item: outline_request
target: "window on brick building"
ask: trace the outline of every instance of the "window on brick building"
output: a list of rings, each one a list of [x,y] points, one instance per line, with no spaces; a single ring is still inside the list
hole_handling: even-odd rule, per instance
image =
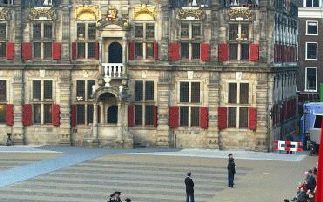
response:
[[[319,0],[303,0],[304,2],[303,3],[304,7],[319,7]]]
[[[305,53],[306,60],[317,60],[318,51],[317,42],[306,42]]]
[[[181,53],[181,59],[191,60],[200,59],[200,47],[202,35],[202,32],[201,23],[186,22],[182,22],[181,25],[180,37]]]
[[[33,55],[35,59],[41,59],[47,60],[52,59],[52,51],[53,31],[53,27],[52,23],[46,22],[37,22],[37,21],[33,23]]]
[[[7,34],[7,27],[6,23],[0,23],[0,57],[6,57],[6,50]]]
[[[318,21],[308,21],[310,20],[306,21],[306,35],[317,35],[318,33]]]
[[[33,119],[33,123],[36,124],[51,124],[52,122],[52,115],[53,95],[53,81],[51,80],[33,80],[32,83],[32,91]]]
[[[311,91],[316,92],[317,90],[317,68],[315,67],[307,67],[305,70],[305,91]]]
[[[96,23],[94,22],[85,22],[87,23],[82,22],[84,23],[77,23],[77,58],[80,59],[95,59],[96,55]]]
[[[229,59],[232,60],[248,60],[249,58],[249,23],[230,23],[229,26],[229,35],[228,33],[229,39]]]
[[[141,60],[142,59],[154,59],[154,51],[155,31],[155,24],[152,22],[149,22],[145,23],[135,23],[135,59]]]

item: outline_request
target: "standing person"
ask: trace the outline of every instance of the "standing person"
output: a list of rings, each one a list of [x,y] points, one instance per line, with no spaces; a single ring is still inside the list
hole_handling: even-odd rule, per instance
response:
[[[117,191],[115,191],[114,195],[115,193],[115,201],[118,202],[122,202],[121,197],[120,199],[121,192]]]
[[[194,183],[191,177],[191,172],[188,172],[186,178],[185,177],[186,193],[186,202],[194,202]]]
[[[228,187],[229,187],[233,188],[234,182],[234,176],[236,172],[235,167],[236,166],[234,160],[233,155],[231,154],[227,155],[229,156],[228,165],[227,167],[228,171]]]

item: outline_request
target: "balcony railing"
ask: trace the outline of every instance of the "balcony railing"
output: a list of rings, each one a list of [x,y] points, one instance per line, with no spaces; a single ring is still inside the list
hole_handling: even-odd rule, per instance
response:
[[[225,6],[228,7],[254,7],[258,6],[258,0],[224,0],[225,2]]]
[[[102,63],[103,73],[105,78],[107,78],[116,79],[121,78],[125,76],[125,68],[123,64],[121,63]]]

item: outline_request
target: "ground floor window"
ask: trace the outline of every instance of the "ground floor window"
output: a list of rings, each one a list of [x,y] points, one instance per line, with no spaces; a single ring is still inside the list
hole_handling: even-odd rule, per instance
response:
[[[200,115],[199,111],[199,107],[183,106],[181,107],[180,108],[180,126],[183,127],[199,127],[199,119]]]
[[[228,110],[228,127],[231,128],[248,128],[248,107],[229,107]]]
[[[36,124],[52,124],[52,103],[44,104],[46,103],[37,103],[33,104],[33,123]]]
[[[77,125],[87,125],[93,123],[93,116],[94,108],[93,104],[77,104],[76,107],[76,119]],[[98,106],[98,122],[100,122],[100,109]]]
[[[0,123],[5,123],[6,121],[6,104],[0,104]]]

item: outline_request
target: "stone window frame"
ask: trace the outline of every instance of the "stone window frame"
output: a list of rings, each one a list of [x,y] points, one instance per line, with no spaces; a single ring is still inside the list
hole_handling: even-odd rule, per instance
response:
[[[317,20],[306,20],[306,31],[305,35],[310,35],[317,36],[319,31],[319,25]],[[316,34],[308,33],[308,29],[309,23],[316,23]]]
[[[318,60],[318,42],[313,42],[307,41],[309,42],[305,42],[305,60],[314,60],[312,61]],[[316,44],[316,58],[314,59],[309,59],[307,53],[308,55],[308,44]]]
[[[231,81],[227,81],[227,92],[226,90],[227,95],[226,104],[228,108],[228,128],[235,129],[248,129],[248,123],[249,115],[247,111],[247,116],[245,119],[247,122],[245,126],[244,127],[240,127],[240,112],[241,108],[247,108],[252,107],[252,86],[250,82],[246,80],[237,81],[235,80],[229,80]],[[241,94],[239,93],[241,92],[240,89],[242,83],[248,84],[248,100],[249,98],[248,103],[243,104],[239,103],[241,102],[240,99]],[[230,83],[234,83],[237,85],[236,94],[236,103],[230,103],[229,100],[229,96],[230,92],[229,91],[229,87]],[[230,124],[230,108],[235,108],[235,116],[234,114],[235,120],[235,127],[231,127]]]
[[[134,83],[137,81],[142,82],[142,99],[140,100],[136,100],[135,97],[136,99],[135,91],[134,96],[135,116],[135,127],[154,127],[153,118],[154,114],[152,112],[151,116],[152,115],[151,119],[149,123],[148,122],[146,115],[148,115],[146,113],[147,107],[151,107],[156,106],[156,98],[157,88],[156,81],[151,79],[136,79],[135,81],[134,79]],[[153,88],[153,93],[154,99],[152,100],[146,100],[146,82],[150,82],[152,81],[154,85]],[[140,106],[141,108],[141,115],[138,116],[141,118],[141,123],[137,123],[136,112],[136,106]]]
[[[177,83],[177,96],[178,94],[177,101],[177,105],[179,108],[179,127],[184,128],[199,128],[199,120],[200,114],[198,109],[198,113],[196,118],[195,116],[195,120],[197,120],[197,123],[194,125],[192,125],[192,109],[197,108],[199,109],[202,105],[203,97],[203,81],[199,80],[179,80]],[[189,95],[189,101],[187,102],[181,102],[181,83],[184,83],[182,82],[189,83],[189,91],[188,89]],[[198,102],[191,102],[192,98],[192,83],[193,83],[196,82],[200,84],[200,95],[199,93],[200,101]],[[188,124],[186,125],[182,125],[181,116],[181,108],[185,108],[183,107],[188,107]]]
[[[251,38],[251,22],[247,21],[231,21],[230,23],[229,21],[227,40],[228,40],[229,48],[229,60],[244,61],[248,61],[250,56],[249,55],[249,46]],[[231,36],[230,29],[230,25],[235,25],[233,24],[238,25],[237,39],[231,39],[230,36]],[[236,58],[232,59],[234,58],[231,59],[232,56],[230,54],[230,45],[237,45],[237,53]],[[248,30],[247,37],[243,38],[242,37],[242,29],[243,25],[248,25]],[[247,48],[245,48],[247,52],[247,57],[243,59],[242,58],[242,51],[243,51],[242,47],[243,45],[247,45]]]
[[[201,45],[203,41],[203,25],[202,21],[186,20],[182,20],[180,21],[179,32],[179,37],[181,46],[180,50],[180,54],[181,60],[192,61],[199,61],[200,59],[201,54],[200,51]],[[183,37],[182,34],[182,25],[184,24],[188,24],[188,37]],[[193,36],[193,26],[195,25],[199,25],[200,27],[200,35]],[[184,44],[188,44],[188,58],[183,58],[183,46]],[[194,53],[193,46],[194,45],[195,45],[199,46],[198,50],[199,54],[198,56],[193,56],[193,51]]]
[[[304,85],[305,83],[304,87],[304,91],[307,92],[317,92],[318,88],[317,90],[317,76],[318,72],[317,71],[317,67],[305,67],[305,72],[304,76],[305,74],[304,81],[305,79]],[[308,89],[307,86],[308,82],[306,81],[308,81],[307,77],[307,73],[308,69],[315,69],[316,75],[316,80],[315,80],[316,82],[315,89]]]
[[[31,98],[31,102],[33,110],[33,124],[36,125],[52,125],[52,112],[50,107],[50,112],[48,115],[47,113],[45,110],[45,109],[48,105],[52,106],[54,104],[55,96],[54,94],[55,90],[55,81],[52,79],[32,79],[31,82]],[[52,97],[51,99],[47,98],[47,99],[44,98],[45,92],[45,88],[44,81],[52,81]],[[41,97],[39,101],[39,99],[34,99],[34,81],[41,81],[40,92]],[[40,120],[39,122],[35,122],[36,112],[36,106],[39,106],[40,104]],[[49,118],[48,120],[46,119]]]
[[[95,24],[95,28],[96,26],[96,21],[92,21],[91,20],[87,21],[77,21],[75,22],[75,26],[76,30],[75,30],[77,55],[76,54],[76,59],[79,60],[95,60],[96,58],[95,53],[97,40],[98,34],[97,29],[95,32],[95,37],[94,39],[90,39],[88,38],[89,30],[89,24]],[[78,24],[84,24],[85,26],[85,31],[84,29],[85,35],[83,38],[78,36]],[[82,44],[84,43],[84,57],[79,57],[79,53],[82,51],[79,51],[79,44],[83,43]],[[89,46],[90,42],[93,46],[93,53],[92,51],[93,56],[89,57]]]
[[[2,58],[2,59],[6,58],[6,44],[8,40],[8,25],[7,21],[1,20],[0,19],[0,24],[5,24],[6,29],[5,32],[6,32],[4,37],[2,38],[0,38],[0,44],[4,47],[0,47],[3,48],[3,51],[1,52],[0,53],[4,53],[1,55],[0,54],[0,58]],[[1,36],[3,35],[0,32]]]
[[[52,45],[54,40],[55,32],[55,23],[51,22],[53,21],[45,20],[36,20],[31,23],[31,33],[33,50],[32,51],[33,59],[36,60],[44,60],[49,61],[47,60],[52,60],[52,53],[53,55]],[[35,39],[34,36],[34,25],[39,23],[41,27],[41,36],[39,39]],[[52,36],[50,38],[46,38],[44,37],[45,33],[45,24],[47,24],[51,25],[52,28],[51,29]],[[36,57],[35,54],[35,43],[40,43],[40,57]],[[49,46],[50,50],[50,54],[48,54],[48,57],[45,57],[45,55],[46,49],[45,44],[50,44]]]
[[[314,7],[314,8],[321,7],[321,3],[322,5],[321,0],[317,0],[318,2],[318,6],[313,6],[314,5],[314,1],[316,0],[303,0],[303,7],[313,8]],[[311,6],[307,6],[307,1],[312,1]]]
[[[135,56],[135,60],[155,60],[154,55],[154,43],[157,39],[157,25],[156,21],[134,21],[134,36],[135,50],[134,54]],[[148,38],[147,37],[147,27],[149,24],[153,24],[154,26],[154,37]],[[136,25],[142,25],[143,29],[142,37],[136,37]],[[137,53],[136,48],[137,44],[141,44],[142,57],[137,56]],[[152,49],[152,54],[149,58],[147,55],[147,45],[150,44]]]

